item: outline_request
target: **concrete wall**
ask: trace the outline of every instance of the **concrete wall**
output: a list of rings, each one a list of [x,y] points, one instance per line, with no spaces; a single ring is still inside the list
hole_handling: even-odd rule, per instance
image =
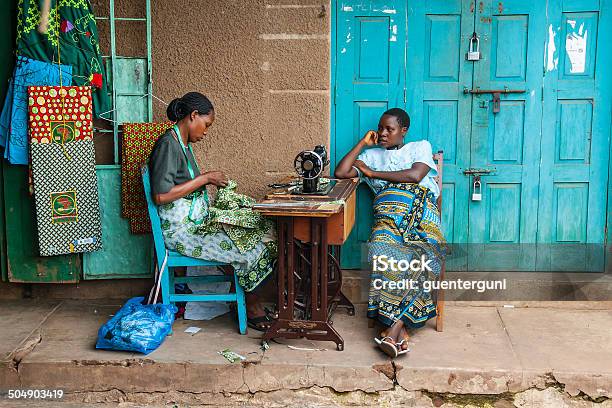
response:
[[[154,93],[167,102],[192,90],[200,91],[210,97],[215,106],[216,120],[207,139],[193,146],[203,171],[219,169],[238,182],[241,191],[260,198],[267,184],[287,175],[293,175],[293,159],[299,151],[322,143],[329,147],[330,101],[330,4],[324,0],[221,0],[210,2],[195,0],[153,0],[153,71]],[[165,105],[156,101],[154,107],[154,120],[165,120]]]

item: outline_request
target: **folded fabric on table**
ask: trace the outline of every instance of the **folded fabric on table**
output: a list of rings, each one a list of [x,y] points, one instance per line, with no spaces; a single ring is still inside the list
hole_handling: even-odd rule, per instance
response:
[[[121,178],[122,216],[130,220],[130,229],[133,234],[141,234],[150,233],[151,229],[140,171],[141,166],[145,164],[154,147],[156,141],[173,123],[167,122],[159,123],[123,123]]]
[[[31,86],[51,85],[50,86],[60,85],[60,75],[62,84],[69,86],[72,81],[72,66],[55,64],[34,60],[24,57],[18,57],[13,77],[7,91],[0,120],[0,145],[5,147],[4,157],[14,164],[27,165],[29,161],[28,142],[28,111],[29,103],[27,88]]]

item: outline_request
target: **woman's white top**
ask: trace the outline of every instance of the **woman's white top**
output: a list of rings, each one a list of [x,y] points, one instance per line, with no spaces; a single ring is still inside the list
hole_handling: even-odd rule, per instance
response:
[[[379,147],[370,148],[362,152],[357,159],[362,161],[370,168],[375,171],[397,171],[410,169],[414,163],[425,163],[430,167],[430,171],[426,175],[419,184],[429,189],[437,199],[440,193],[438,185],[435,179],[437,175],[437,168],[433,158],[432,148],[430,143],[426,140],[408,143],[398,149],[389,150]],[[360,180],[366,183],[373,191],[376,194],[389,184],[388,181],[366,177],[354,166],[352,167],[357,170]]]

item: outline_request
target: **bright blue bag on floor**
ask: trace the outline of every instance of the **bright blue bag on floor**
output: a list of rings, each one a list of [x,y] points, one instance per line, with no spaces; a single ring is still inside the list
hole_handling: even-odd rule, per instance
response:
[[[137,297],[131,299],[106,323],[99,329],[96,348],[103,349],[133,351],[149,354],[160,346],[167,335],[172,334],[172,327],[177,309],[175,305],[153,304],[149,305],[143,304],[144,297]]]

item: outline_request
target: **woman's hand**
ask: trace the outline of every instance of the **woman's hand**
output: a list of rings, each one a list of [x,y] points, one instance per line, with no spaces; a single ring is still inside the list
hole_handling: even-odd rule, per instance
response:
[[[210,184],[214,185],[218,187],[223,187],[227,186],[228,180],[226,176],[223,172],[219,171],[210,171],[200,175],[206,178],[206,183],[204,184]]]
[[[358,168],[361,173],[366,177],[372,178],[372,173],[373,173],[372,169],[367,166],[364,162],[360,160],[356,160],[354,164],[355,167]]]
[[[366,146],[372,146],[377,145],[378,141],[378,133],[372,130],[369,130],[364,136],[362,140]]]

